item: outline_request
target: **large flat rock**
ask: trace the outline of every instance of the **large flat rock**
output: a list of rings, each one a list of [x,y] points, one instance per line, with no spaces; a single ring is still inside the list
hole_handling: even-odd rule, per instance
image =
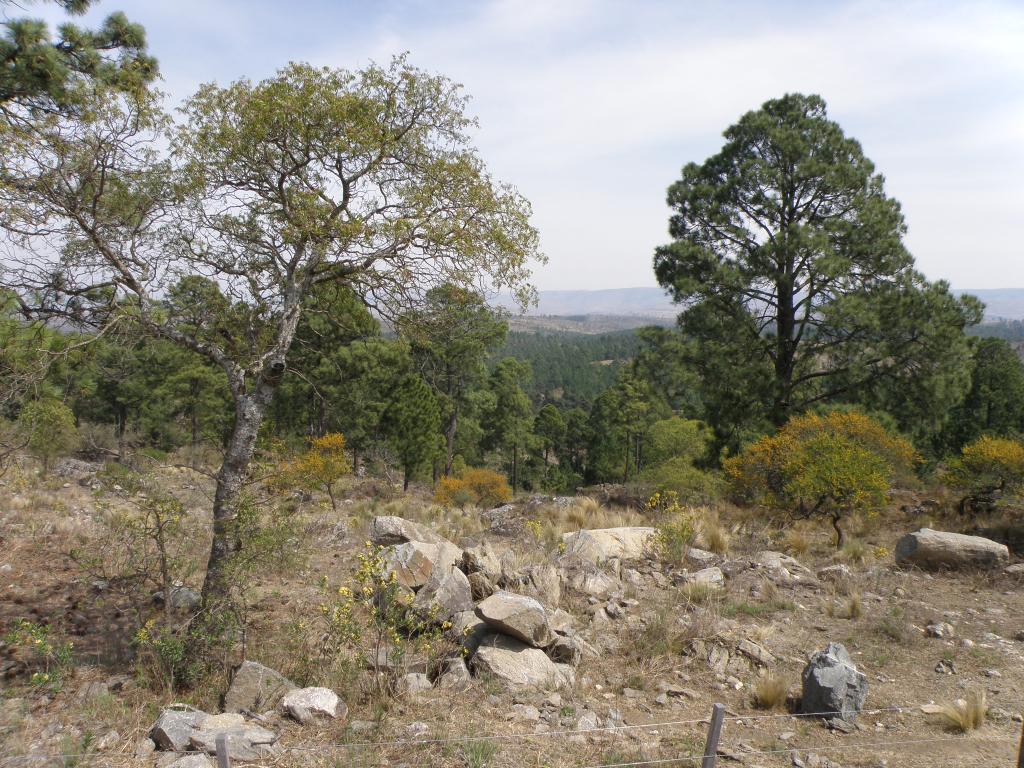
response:
[[[473,670],[478,675],[488,675],[514,688],[532,687],[536,688],[557,687],[562,679],[558,666],[541,650],[525,644],[514,638],[501,634],[494,634],[484,638],[472,659]]]
[[[580,559],[594,563],[599,563],[613,558],[626,559],[638,559],[647,555],[656,532],[653,527],[621,527],[617,528],[585,530],[564,534],[562,538],[566,555],[579,557]]]
[[[544,606],[536,600],[530,597],[503,591],[499,591],[482,601],[476,608],[476,613],[487,625],[500,632],[535,647],[544,647],[550,644],[553,639]]]
[[[1009,551],[1006,545],[981,537],[923,528],[902,537],[896,544],[895,557],[897,563],[929,569],[985,569],[1003,567],[1009,562]]]

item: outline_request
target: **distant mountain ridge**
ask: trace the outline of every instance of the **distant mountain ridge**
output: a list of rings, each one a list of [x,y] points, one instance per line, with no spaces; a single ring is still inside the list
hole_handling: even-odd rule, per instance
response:
[[[653,318],[668,320],[673,319],[679,310],[661,287],[633,287],[593,290],[539,290],[539,306],[528,308],[527,316],[586,316],[590,315]],[[999,288],[995,289],[954,289],[955,293],[975,295],[986,304],[986,319],[991,320],[1003,319],[1014,320],[1024,319],[1024,288]],[[518,309],[510,296],[500,295],[494,303],[513,311]]]

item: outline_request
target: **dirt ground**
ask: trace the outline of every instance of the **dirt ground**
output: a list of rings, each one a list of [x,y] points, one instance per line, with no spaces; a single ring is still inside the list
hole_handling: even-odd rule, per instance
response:
[[[671,574],[668,565],[651,559],[622,565],[639,576],[625,585],[623,617],[591,626],[592,600],[564,590],[560,602],[601,655],[580,663],[574,687],[556,691],[509,691],[494,681],[476,680],[466,691],[440,689],[384,702],[353,687],[345,693],[350,709],[346,722],[303,727],[282,719],[269,724],[281,733],[279,753],[262,764],[288,766],[547,766],[698,765],[713,704],[727,708],[718,757],[720,766],[881,766],[913,768],[1015,766],[1024,706],[1024,601],[1019,580],[999,573],[928,573],[895,567],[891,553],[898,535],[927,523],[947,530],[960,523],[937,512],[925,522],[905,499],[858,533],[866,549],[862,562],[845,562],[853,576],[837,585],[815,577],[816,571],[837,562],[826,527],[803,531],[808,542],[795,557],[808,571],[793,580],[769,584],[758,570],[728,568],[724,590],[700,599],[652,573]],[[52,636],[73,642],[75,664],[57,692],[32,688],[20,650],[6,643],[0,650],[0,765],[167,765],[167,756],[136,757],[135,750],[163,705],[182,700],[213,712],[220,680],[186,693],[158,690],[131,676],[132,637],[138,628],[135,611],[82,569],[69,554],[96,534],[100,507],[111,495],[62,477],[36,481],[23,475],[0,484],[0,632],[7,634],[20,618],[51,627]],[[500,536],[477,511],[440,515],[418,496],[383,502],[353,491],[336,512],[316,500],[303,507],[309,552],[303,567],[263,577],[253,584],[247,656],[288,673],[280,629],[295,617],[316,610],[318,582],[345,583],[374,513],[402,514],[428,521],[462,546],[486,538],[498,549],[515,549],[526,561],[553,559],[558,551],[505,520]],[[751,689],[767,671],[786,680],[792,698],[799,695],[800,675],[809,655],[832,641],[842,642],[870,683],[865,709],[850,733],[829,730],[820,720],[754,708]],[[763,550],[787,551],[787,531],[746,512],[724,509],[718,514],[732,535],[725,563],[747,559]],[[971,691],[984,691],[990,712],[983,727],[964,735],[947,730],[920,705],[953,702]],[[203,480],[184,470],[167,470],[162,480],[202,516],[207,492]],[[661,615],[663,630],[686,639],[668,652],[651,653],[653,614]],[[766,668],[735,650],[741,639],[755,642],[775,658]],[[511,517],[542,521],[552,508],[523,503]],[[954,628],[951,637],[927,637],[924,627],[941,620]],[[601,729],[581,731],[580,714],[596,713]],[[206,543],[199,534],[191,546],[200,557]],[[524,714],[532,706],[543,716],[539,722]],[[600,523],[615,522],[612,513],[601,512]]]

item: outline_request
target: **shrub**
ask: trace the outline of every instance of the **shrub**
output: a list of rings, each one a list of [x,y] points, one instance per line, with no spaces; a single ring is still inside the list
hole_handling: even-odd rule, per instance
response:
[[[465,470],[460,477],[447,477],[440,480],[435,491],[434,500],[441,505],[462,507],[471,504],[489,508],[511,500],[513,493],[504,476],[491,470],[479,468]]]
[[[919,459],[910,443],[889,431],[874,419],[856,412],[833,412],[822,415],[808,414],[794,417],[774,435],[761,438],[738,455],[725,460],[724,468],[733,494],[739,503],[760,504],[802,517],[825,516],[830,518],[837,535],[837,548],[845,544],[845,533],[840,522],[849,515],[862,512],[873,516],[884,505],[888,490],[897,478],[908,476]]]
[[[301,488],[306,490],[323,489],[328,494],[333,510],[337,510],[335,491],[336,482],[351,472],[352,468],[345,451],[346,446],[344,436],[336,432],[310,439],[310,448],[297,458],[285,463],[281,471],[273,480],[272,484],[278,488]]]
[[[672,492],[656,493],[645,503],[645,512],[658,520],[654,542],[655,553],[664,560],[677,564],[683,562],[689,549],[693,544],[697,531],[693,513],[682,507],[676,494]]]
[[[71,643],[59,643],[52,638],[51,627],[22,619],[15,622],[13,629],[4,638],[6,644],[12,647],[25,649],[31,657],[30,664],[33,670],[30,680],[31,685],[38,688],[44,688],[55,691],[60,689],[65,675],[71,666],[73,658],[73,648]]]
[[[943,474],[943,479],[948,485],[965,491],[959,505],[962,513],[990,508],[998,497],[1004,494],[1019,493],[1024,487],[1024,444],[1015,440],[984,436],[963,447],[960,456],[951,461]]]
[[[28,450],[42,462],[43,473],[47,473],[53,459],[69,454],[77,447],[79,438],[73,413],[67,405],[55,399],[41,399],[29,402],[22,409],[18,419],[18,431]]]

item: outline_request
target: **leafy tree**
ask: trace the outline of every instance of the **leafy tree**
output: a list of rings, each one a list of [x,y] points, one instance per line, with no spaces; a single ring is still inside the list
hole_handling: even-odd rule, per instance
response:
[[[158,73],[156,60],[147,53],[144,28],[129,22],[123,13],[113,13],[96,32],[68,23],[59,26],[57,39],[52,39],[44,21],[25,19],[6,20],[3,24],[4,32],[0,40],[0,109],[10,117],[10,107],[15,105],[36,110],[65,109],[80,102],[80,91],[91,83],[132,92],[144,87],[155,79]],[[93,4],[93,0],[56,0],[70,14],[82,14]]]
[[[944,481],[951,486],[966,491],[959,505],[961,513],[991,509],[999,497],[1024,490],[1024,445],[1020,441],[988,436],[983,436],[963,447],[961,454],[950,462],[943,475]]]
[[[559,453],[566,438],[567,424],[558,408],[551,404],[546,404],[539,411],[535,419],[533,431],[539,439],[542,451],[545,468],[548,466],[551,455]]]
[[[529,448],[533,437],[533,416],[530,401],[521,385],[530,378],[529,365],[509,357],[499,362],[491,374],[488,385],[493,397],[493,407],[484,420],[486,445],[501,452],[509,463],[509,472],[513,493],[518,487],[520,476],[520,460]]]
[[[760,504],[801,517],[825,516],[830,518],[837,535],[837,548],[845,544],[845,533],[841,525],[844,518],[857,513],[875,513],[882,507],[891,484],[898,478],[909,474],[919,458],[908,441],[890,432],[877,421],[861,413],[836,411],[821,415],[812,413],[794,417],[774,435],[763,437],[723,463],[734,496],[741,502]]]
[[[439,451],[441,439],[440,428],[440,412],[436,397],[424,380],[417,374],[406,374],[391,393],[389,406],[386,412],[384,424],[389,443],[397,454],[403,470],[403,489],[408,490],[410,479],[423,468],[429,466]]]
[[[236,510],[267,410],[287,371],[287,359],[309,295],[319,283],[345,284],[390,315],[413,307],[426,289],[441,283],[510,287],[526,302],[529,262],[538,255],[536,233],[528,222],[529,205],[511,189],[493,182],[468,140],[464,96],[451,81],[416,70],[401,59],[354,73],[293,64],[257,84],[244,80],[225,87],[206,85],[186,103],[169,152],[161,140],[167,119],[147,97],[119,98],[102,92],[78,120],[54,114],[30,131],[10,131],[0,177],[18,184],[0,183],[0,221],[32,257],[5,263],[2,285],[18,292],[27,314],[98,324],[115,316],[203,355],[226,372],[235,416],[214,493],[212,542],[203,593],[207,606],[228,596],[229,563],[236,552]],[[159,300],[167,279],[191,279],[190,288],[169,302]]]
[[[892,371],[906,370],[935,346],[964,348],[962,328],[980,318],[980,304],[951,296],[945,283],[929,285],[913,269],[913,260],[903,245],[904,221],[898,203],[884,194],[883,180],[856,142],[828,117],[821,97],[789,94],[748,113],[725,131],[725,146],[702,164],[690,163],[669,190],[671,244],[657,248],[654,263],[659,282],[688,307],[682,314],[683,329],[697,344],[697,354],[715,359],[704,371],[707,391],[730,392],[736,376],[747,382],[739,399],[761,401],[757,410],[777,425],[814,403],[847,397]],[[899,311],[886,312],[888,323],[877,322],[879,308],[897,307],[909,294],[926,291],[930,305],[942,304],[946,311],[924,341]],[[769,373],[765,392],[758,391],[765,371]]]
[[[460,415],[466,410],[469,389],[486,377],[485,361],[489,352],[505,340],[508,324],[490,308],[479,293],[460,285],[446,284],[428,290],[422,308],[401,317],[398,326],[400,333],[410,341],[413,356],[424,378],[437,395],[441,403],[446,446],[444,474],[449,475],[452,471]]]
[[[42,474],[48,473],[52,460],[69,453],[78,445],[78,434],[73,413],[67,405],[57,399],[40,399],[29,402],[22,408],[17,425],[28,450],[42,462]]]
[[[710,436],[704,424],[695,420],[688,420],[674,416],[653,423],[650,427],[648,437],[647,460],[649,464],[656,465],[677,458],[687,459],[691,464],[704,458],[709,444]]]
[[[986,434],[1007,436],[1021,433],[1024,429],[1024,364],[1008,342],[995,338],[984,338],[976,341],[970,374],[971,386],[962,402],[952,409],[947,425],[942,435],[943,448],[956,450]]]

